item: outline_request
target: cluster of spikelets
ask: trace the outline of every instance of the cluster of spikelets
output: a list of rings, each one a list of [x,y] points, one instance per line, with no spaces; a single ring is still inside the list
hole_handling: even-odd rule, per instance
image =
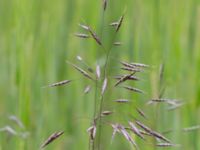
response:
[[[144,124],[140,121],[136,119],[135,118],[135,122],[131,121],[128,122],[128,126],[123,126],[122,124],[118,123],[107,123],[113,128],[112,141],[117,132],[118,133],[124,136],[127,140],[129,142],[137,149],[139,149],[138,146],[130,134],[130,132],[134,134],[140,138],[145,141],[147,137],[151,136],[152,137],[156,139],[158,141],[163,141],[158,143],[157,142],[156,146],[161,147],[177,146],[177,144],[173,144],[170,140],[161,134],[156,131],[155,131],[148,126]],[[145,92],[137,88],[130,86],[126,86],[122,84],[129,81],[137,81],[140,79],[135,75],[139,72],[144,72],[145,67],[146,68],[150,66],[144,64],[138,63],[133,63],[121,62],[122,66],[121,70],[126,70],[129,72],[126,74],[115,76],[114,75],[114,79],[117,80],[113,86],[113,87],[120,86],[129,91],[134,92],[141,94],[145,94],[143,93]],[[103,111],[103,109],[102,108],[94,119],[93,118],[92,124],[87,130],[90,136],[91,144],[95,140],[97,131],[98,129],[97,122],[103,117],[113,114],[115,112],[109,110]],[[91,68],[87,70],[85,70],[76,65],[69,62],[68,63],[70,64],[81,74],[88,79],[93,81],[95,82],[99,80],[101,80],[101,72],[100,67],[98,64],[96,67],[95,77],[91,75],[92,71],[91,72],[87,71],[92,69]],[[176,106],[180,103],[178,100],[166,99],[159,98],[157,99],[151,99],[148,103],[148,104],[157,103],[166,103],[171,105],[175,107]],[[52,134],[42,146],[43,147],[44,147],[64,133],[62,132],[57,132],[53,134]],[[108,85],[108,78],[104,77],[100,91],[101,95],[102,98],[104,94]],[[65,80],[63,81],[48,85],[48,87],[53,87],[65,85],[71,83],[72,80]],[[112,101],[114,102],[121,103],[127,103],[130,101],[127,99],[116,99]],[[147,119],[147,118],[146,114],[141,110],[142,109],[136,108],[137,112],[144,118]],[[91,86],[86,86],[84,93],[86,93],[90,92],[91,88]],[[77,56],[78,60],[83,61],[81,57]]]
[[[104,44],[101,39],[98,35],[90,26],[83,24],[78,24],[86,33],[75,33],[76,37],[87,39],[91,38],[104,50],[106,58],[104,66],[101,66],[97,64],[95,69],[93,69],[79,56],[77,56],[77,59],[84,64],[85,64],[86,68],[82,68],[68,61],[66,62],[70,65],[81,74],[81,75],[95,83],[100,83],[102,88],[97,88],[96,93],[100,93],[99,99],[95,99],[94,101],[98,101],[99,104],[96,112],[94,112],[94,117],[92,121],[91,125],[87,130],[89,134],[90,138],[90,146],[89,146],[92,150],[101,148],[99,146],[95,146],[94,142],[96,138],[97,131],[101,132],[102,118],[109,115],[113,114],[115,112],[108,110],[103,110],[104,96],[105,92],[107,89],[110,78],[108,80],[108,74],[106,73],[108,58],[109,60],[109,55],[112,48],[106,49]],[[180,146],[179,144],[175,144],[162,134],[156,131],[141,121],[135,118],[134,120],[127,122],[127,126],[125,126],[120,123],[106,123],[113,128],[112,138],[112,141],[117,133],[122,135],[127,141],[131,143],[135,149],[139,149],[139,146],[131,135],[134,134],[150,145],[157,147],[169,147]],[[119,86],[131,92],[135,92],[141,94],[145,94],[145,92],[140,89],[131,86],[123,85],[123,83],[130,81],[136,81],[140,80],[136,75],[137,73],[141,73],[145,71],[145,69],[151,67],[145,64],[139,63],[129,63],[124,61],[120,61],[121,69],[127,71],[127,73],[122,75],[118,75],[113,77],[114,80],[117,80],[114,85],[110,85],[113,87]],[[169,105],[169,110],[175,109],[183,105],[181,101],[174,99],[168,99],[162,98],[162,93],[158,98],[154,98],[150,99],[147,103],[148,104],[164,103]],[[41,145],[42,149],[59,137],[65,132],[62,131],[60,132],[55,132]],[[116,33],[119,31],[124,19],[124,14],[118,19],[120,20],[110,23],[110,26],[114,27]],[[72,80],[65,80],[60,82],[58,82],[44,87],[54,87],[61,86],[72,83]],[[147,119],[147,115],[140,109],[136,107],[136,111],[137,111],[139,115],[145,119]],[[121,103],[127,103],[130,101],[127,99],[116,99],[112,102]],[[195,127],[184,128],[183,131],[190,131],[195,130],[200,128],[200,126],[193,126]],[[89,84],[84,90],[84,94],[90,93],[91,87]],[[107,0],[103,0],[103,10],[106,11],[107,5]],[[148,143],[146,138],[151,138],[155,139],[155,143]],[[111,45],[120,46],[121,42],[112,41]],[[163,72],[163,67],[160,74],[160,78],[162,78]],[[97,143],[100,145],[100,139]]]
[[[93,149],[95,149],[94,142],[96,135],[97,131],[101,126],[101,118],[110,115],[114,113],[114,112],[108,110],[104,111],[102,107],[103,103],[103,97],[105,92],[108,85],[108,80],[106,72],[102,73],[99,64],[96,66],[96,70],[95,74],[92,68],[88,66],[86,71],[78,66],[68,61],[66,62],[73,67],[81,74],[88,79],[94,81],[92,82],[97,82],[103,80],[100,93],[101,93],[100,98],[100,107],[98,112],[93,119],[92,124],[87,130],[90,136],[91,144]],[[130,134],[130,132],[134,133],[135,135],[144,140],[146,139],[146,136],[151,136],[164,142],[162,143],[158,143],[157,146],[175,146],[175,144],[172,144],[169,139],[168,139],[161,134],[155,131],[149,127],[138,120],[135,120],[135,122],[131,121],[128,122],[128,127],[124,126],[119,123],[107,123],[113,128],[112,141],[117,132],[118,133],[124,136],[126,140],[132,144],[136,148],[134,149],[139,149],[138,146]],[[130,63],[122,61],[120,62],[122,66],[121,69],[129,72],[126,74],[115,76],[114,79],[118,81],[113,85],[115,87],[121,85],[123,88],[132,92],[136,92],[141,94],[145,93],[141,90],[131,86],[123,86],[123,83],[131,80],[134,81],[138,81],[139,79],[135,74],[139,72],[144,72],[144,69],[149,67],[148,65],[139,63]],[[109,60],[109,53],[111,49],[107,50],[102,42],[102,41],[95,31],[91,27],[87,25],[79,24],[80,27],[86,31],[86,33],[75,33],[75,36],[86,39],[91,38],[95,40],[95,42],[105,50],[107,58]],[[43,148],[63,134],[63,132],[56,132],[49,137],[42,145],[42,149]],[[110,23],[111,26],[115,28],[116,33],[118,32],[123,23],[124,15],[122,15],[118,21]],[[71,83],[72,80],[65,80],[63,81],[48,85],[47,87],[53,87],[65,85]],[[127,99],[117,99],[113,102],[122,103],[127,103],[130,101]],[[138,108],[137,109],[138,112],[142,117],[147,118],[144,112]],[[91,86],[87,86],[83,92],[86,93],[90,92]],[[151,99],[151,103],[162,101],[165,101],[161,99]],[[106,10],[107,0],[103,0],[103,5],[104,11]],[[113,45],[117,45],[118,47],[122,43],[113,41]],[[81,57],[77,55],[77,59],[85,64],[85,63]],[[103,67],[104,72],[107,68],[107,59]],[[171,102],[168,99],[167,102]],[[100,123],[100,126],[96,125]]]

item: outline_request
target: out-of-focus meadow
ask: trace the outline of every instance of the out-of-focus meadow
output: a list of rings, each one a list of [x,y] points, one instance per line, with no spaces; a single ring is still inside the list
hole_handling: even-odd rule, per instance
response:
[[[98,33],[103,32],[104,39],[107,43],[112,37],[112,33],[109,38],[109,23],[118,20],[121,15],[125,13],[124,22],[116,38],[124,44],[120,47],[113,49],[115,59],[146,63],[152,66],[145,74],[142,82],[136,85],[149,93],[149,97],[157,96],[158,89],[159,67],[163,62],[165,66],[164,77],[164,83],[166,87],[165,97],[180,99],[184,101],[185,105],[173,111],[166,111],[164,106],[159,108],[157,119],[151,120],[158,131],[165,131],[173,128],[173,132],[167,135],[174,143],[182,144],[182,147],[174,147],[170,149],[200,150],[200,131],[196,130],[185,134],[181,129],[200,124],[200,29],[200,0],[194,0],[110,0],[108,2],[108,7],[104,15],[105,18],[103,28],[102,1],[99,0],[0,0],[0,129],[8,125],[17,131],[18,135],[10,135],[5,132],[0,132],[0,150],[34,150],[38,149],[45,139],[53,132],[64,130],[65,134],[56,141],[48,146],[47,149],[88,150],[88,134],[85,130],[89,127],[93,111],[93,102],[94,93],[83,94],[84,87],[89,83],[69,65],[65,62],[68,60],[77,63],[76,56],[80,55],[90,66],[95,67],[96,59],[103,59],[103,55],[97,55],[99,49],[94,40],[90,40],[80,39],[74,36],[74,32],[81,32],[78,23],[85,23],[89,25]],[[106,149],[112,150],[131,149],[129,143],[120,137],[116,137],[117,142],[107,142]],[[62,87],[52,88],[40,88],[46,85],[66,79],[73,79],[74,81],[70,84]],[[21,128],[8,118],[12,115],[17,116],[24,123],[24,128]],[[141,149],[156,149],[140,141],[137,143]],[[148,100],[139,96],[133,96],[137,100],[136,104],[144,103]],[[151,115],[151,110],[153,106],[144,106],[148,115]],[[102,134],[107,139],[111,139],[112,131]],[[130,115],[136,113],[132,108],[128,107]],[[28,131],[28,136],[24,138],[18,134],[26,133]],[[116,70],[115,65],[112,70]]]

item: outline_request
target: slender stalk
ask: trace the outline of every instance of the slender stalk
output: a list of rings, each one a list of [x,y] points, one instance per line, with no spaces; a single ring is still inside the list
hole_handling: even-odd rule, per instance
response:
[[[95,86],[95,94],[94,101],[95,99],[94,105],[94,109],[93,120],[96,120],[97,103],[98,89],[98,81],[96,77]],[[101,23],[102,21],[100,32],[100,37],[102,40],[103,34],[103,29],[105,16],[105,12],[103,9],[101,20],[102,20]],[[92,145],[92,150],[96,149],[95,148],[95,140],[93,140]],[[101,44],[101,48],[106,52],[106,48],[102,45]],[[100,143],[100,140],[97,142]],[[98,147],[100,147],[99,145]]]
[[[103,109],[104,95],[102,95],[100,101],[100,105],[99,114],[98,119],[99,117],[99,130],[98,145],[98,150],[100,150],[101,136],[101,131],[102,133],[101,129],[102,130],[101,122],[102,124],[101,114]],[[104,80],[107,75],[106,71],[107,69],[109,58],[111,51],[113,47],[113,42],[115,41],[116,33],[115,34],[111,43],[111,45],[108,51],[107,50],[106,58],[104,66],[104,71],[103,78]]]

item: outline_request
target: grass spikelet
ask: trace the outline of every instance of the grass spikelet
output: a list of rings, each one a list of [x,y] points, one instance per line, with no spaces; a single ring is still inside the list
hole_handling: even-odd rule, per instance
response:
[[[49,138],[42,144],[41,149],[45,148],[45,147],[54,141],[62,135],[63,135],[64,131],[59,131],[61,132],[56,132],[49,136]]]
[[[83,60],[81,56],[76,56],[77,60],[82,61]]]
[[[129,121],[129,123],[128,121],[131,131],[133,131],[133,133],[134,133],[138,136],[143,139],[145,139],[143,135],[141,134],[139,130],[133,123]]]
[[[128,103],[130,101],[126,99],[116,99],[118,100],[114,100],[114,102],[121,103]]]
[[[195,125],[197,126],[193,126],[181,129],[185,132],[188,132],[195,131],[200,129],[200,125]]]
[[[148,102],[148,104],[157,103],[166,103],[173,106],[176,106],[183,103],[179,100],[173,99],[156,98],[152,99]]]
[[[169,143],[159,143],[155,145],[158,147],[175,147],[180,146],[180,145]]]
[[[119,124],[115,123],[117,124],[111,124],[111,125],[113,129],[112,135],[111,142],[113,141],[116,134],[116,133],[120,133],[120,130],[118,128]]]
[[[139,129],[139,131],[142,135],[151,136],[153,136],[151,134],[145,131]]]
[[[147,119],[147,117],[145,113],[140,109],[136,107],[136,111],[144,118]]]
[[[76,56],[77,60],[81,62],[87,69],[90,73],[93,73],[94,72],[92,68],[83,60],[81,56],[77,56],[77,58]]]
[[[80,27],[87,31],[89,31],[89,26],[81,24],[79,24]]]
[[[111,111],[103,111],[101,114],[101,116],[107,116],[113,114],[113,112]]]
[[[91,86],[89,85],[87,86],[86,86],[84,90],[84,94],[88,94],[91,90]]]
[[[120,22],[113,22],[109,24],[109,25],[113,27],[117,27],[119,23]]]
[[[132,75],[133,76],[130,76],[126,79],[129,80],[135,80],[136,81],[141,80],[137,77]],[[127,75],[118,75],[120,76],[115,76],[114,78],[119,80],[120,79],[126,76]]]
[[[76,70],[77,70],[83,75],[89,79],[93,80],[93,79],[87,72],[75,65],[73,65]]]
[[[93,140],[95,139],[96,133],[96,125],[95,124],[93,125],[87,129],[87,131],[90,135],[90,139]]]
[[[100,45],[102,45],[101,40],[100,39],[94,31],[93,32],[91,28],[89,28],[89,31],[94,40]]]
[[[49,86],[45,86],[42,88],[49,87],[53,87],[62,86],[67,84],[71,82],[73,80],[66,80],[58,82],[48,85]]]
[[[126,75],[119,79],[115,85],[116,86],[130,78],[134,73],[135,75],[135,72],[132,73],[127,75]]]
[[[133,72],[143,72],[143,70],[139,68],[135,68],[127,67],[123,67],[120,69]]]
[[[82,74],[82,75],[91,80],[95,80],[88,74],[90,73],[88,73],[84,70],[77,66],[67,61],[67,63],[71,64],[74,68]]]
[[[137,149],[135,150],[139,149],[138,148],[137,144],[135,142],[126,130],[125,127],[121,126],[123,125],[118,125],[118,128],[120,132],[127,140],[128,141]]]
[[[107,0],[103,0],[103,6],[104,12],[106,10],[107,6]]]
[[[74,35],[80,38],[89,38],[91,37],[87,34],[79,33],[75,33]]]
[[[118,23],[118,25],[116,27],[116,32],[118,32],[122,24],[124,17],[124,15],[122,15],[119,20]]]
[[[145,64],[139,63],[129,63],[132,65],[136,67],[142,67],[146,68],[150,66]]]
[[[102,90],[101,91],[101,95],[103,95],[107,87],[107,81],[108,81],[106,77],[103,82]]]
[[[126,79],[128,80],[132,80],[139,81],[140,79],[138,77],[134,76],[130,76]]]
[[[140,122],[139,121],[135,121],[137,122],[135,123],[147,132],[151,134],[152,136],[162,140],[168,143],[171,143],[169,140],[159,133],[156,132],[151,129]]]
[[[123,61],[119,62],[125,67],[132,68],[137,68],[137,67],[129,63]]]
[[[98,64],[96,67],[96,75],[97,79],[100,79],[101,73],[100,66]]]
[[[116,46],[121,46],[123,44],[120,42],[114,42],[113,45]]]
[[[157,103],[164,102],[168,102],[170,100],[168,99],[158,99],[160,98],[157,99],[155,98],[150,100],[153,102],[159,102]]]
[[[141,90],[130,86],[123,86],[123,88],[127,89],[127,90],[135,92],[144,94],[145,93]]]

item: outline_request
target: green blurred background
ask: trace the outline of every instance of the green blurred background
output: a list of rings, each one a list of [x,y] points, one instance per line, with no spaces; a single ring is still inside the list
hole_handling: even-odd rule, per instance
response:
[[[113,56],[123,60],[141,62],[153,66],[148,73],[144,75],[145,80],[137,85],[148,92],[150,97],[156,96],[158,91],[159,65],[165,63],[165,71],[164,76],[166,88],[165,96],[183,100],[186,104],[181,108],[174,111],[167,112],[160,109],[160,117],[151,121],[158,131],[164,131],[168,129],[174,129],[173,133],[166,135],[175,143],[182,144],[181,148],[172,148],[170,149],[200,150],[200,131],[188,133],[182,133],[182,128],[200,124],[200,40],[200,0],[108,0],[108,7],[105,13],[104,24],[102,28],[102,0],[95,0],[0,0],[0,128],[10,124],[17,132],[29,132],[29,136],[23,139],[19,136],[10,136],[4,132],[0,132],[0,150],[36,150],[50,134],[56,131],[65,130],[65,134],[54,143],[50,144],[47,149],[51,150],[55,149],[84,150],[88,149],[88,135],[86,130],[89,126],[93,112],[93,92],[86,95],[83,94],[83,90],[88,81],[82,78],[83,77],[64,61],[69,60],[76,63],[76,55],[80,55],[94,68],[99,48],[93,40],[84,40],[76,38],[73,34],[82,30],[78,28],[78,23],[87,23],[98,33],[104,31],[102,35],[105,41],[109,41],[113,36],[106,30],[110,30],[109,23],[118,20],[121,15],[125,12],[125,19],[117,37],[124,45],[113,50]],[[116,137],[116,142],[111,145],[109,141],[105,149],[131,149],[130,144],[121,137]],[[63,87],[41,89],[42,86],[66,79],[75,79],[74,83]],[[21,119],[26,129],[21,129],[8,119],[9,115],[14,115]],[[147,107],[143,105],[147,99],[144,98],[136,104],[146,108],[147,115],[151,115],[152,106]],[[139,147],[150,150],[155,148],[138,140]],[[111,131],[101,136],[111,139]],[[130,107],[128,113],[135,113]],[[100,59],[105,57],[99,55]]]

